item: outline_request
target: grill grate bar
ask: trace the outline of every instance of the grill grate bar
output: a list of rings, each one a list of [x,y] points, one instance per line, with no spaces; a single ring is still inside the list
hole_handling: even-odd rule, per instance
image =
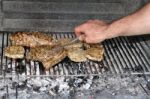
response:
[[[112,61],[112,57],[109,56],[110,53],[108,53],[110,52],[105,50],[109,50],[106,45],[106,42],[104,42],[104,46],[103,44],[105,51],[104,56],[105,58],[103,59],[108,60],[109,65],[108,65],[110,70],[115,74],[116,72],[117,74],[117,72],[114,67],[115,66],[112,62],[111,59]]]
[[[92,61],[91,66],[93,66],[94,72],[96,74],[100,73],[98,72],[99,70],[100,69],[95,67],[98,66],[93,62]]]
[[[10,59],[10,64],[11,62],[10,67],[10,75],[12,75],[12,71],[13,69],[12,65],[13,59]],[[8,64],[9,64],[9,63],[8,62]]]
[[[1,37],[2,41],[1,50],[1,62],[0,71],[1,69],[0,73],[2,76],[3,64],[3,54],[4,42],[4,33],[1,34],[2,39]]]
[[[122,73],[123,72],[123,68],[122,67],[121,68],[122,64],[120,61],[120,57],[118,57],[117,51],[115,49],[115,44],[113,42],[109,41],[107,42],[111,44],[108,45],[113,58],[114,58],[114,60],[117,66],[118,67],[114,69],[118,69],[117,68],[119,69],[119,73]]]
[[[54,69],[58,67],[56,66],[54,67],[53,68],[53,72],[56,76],[56,70]]]
[[[90,62],[88,60],[88,65],[90,69],[90,73],[94,74],[92,73],[94,73],[91,66]]]
[[[125,63],[123,64],[126,64],[124,68],[125,72],[127,68],[127,70],[130,69],[134,68],[136,63],[135,62],[134,58],[132,54],[133,53],[129,51],[127,45],[126,47],[126,42],[123,41],[122,38],[117,38],[113,41],[117,42],[117,43],[120,47],[119,46],[120,51],[119,49],[120,53],[121,54],[123,58],[120,59],[124,59]],[[122,54],[122,53],[123,53],[124,54]],[[126,60],[126,61],[125,62],[125,60]]]
[[[128,60],[127,64],[129,61],[130,65],[127,65],[129,66],[124,69],[130,69],[134,68],[136,63],[134,58],[132,54],[132,51],[131,53],[129,49],[128,51],[128,46],[126,46],[126,41],[125,43],[122,39],[121,41],[121,38],[117,38],[116,40],[121,47],[121,50],[125,53],[123,55],[127,56],[123,59],[127,59]],[[121,42],[123,43],[120,43]]]
[[[148,66],[149,64],[148,68],[150,69],[149,65],[150,67],[150,61],[147,61],[147,56],[145,52],[144,53],[144,48],[142,46],[141,42],[137,42],[137,40],[135,44],[138,46],[139,51],[143,54],[140,54],[143,56],[144,60],[144,62],[145,60]]]
[[[127,51],[125,52],[127,52],[129,56],[127,56],[128,60],[132,59],[131,60],[132,63],[133,61],[133,63],[130,68],[131,68],[131,69],[136,67],[137,66],[138,66],[136,58],[136,54],[135,56],[133,52],[131,49],[133,49],[127,44],[128,43],[123,40],[125,39],[119,38],[118,37],[118,42],[123,42],[123,47],[124,45],[123,49]]]
[[[141,59],[143,57],[139,57],[139,53],[140,54],[137,50],[137,47],[139,46],[134,46],[134,42],[133,41],[131,46],[130,42],[131,41],[125,38],[124,39],[127,43],[133,54],[136,60],[137,65],[135,66],[137,67],[141,67],[142,63],[145,67],[146,66]],[[142,66],[144,68],[147,70],[148,69]],[[133,49],[134,47],[134,51]]]
[[[32,70],[31,63],[33,61],[30,61],[29,64],[29,70],[30,76],[32,74],[31,71]]]
[[[95,69],[97,73],[97,74],[101,74],[101,72],[102,72],[99,64],[100,64],[102,63],[97,64],[99,63],[93,63],[94,67],[95,65]]]
[[[106,41],[107,45],[106,50],[109,50],[107,55],[110,59],[111,63],[112,62],[114,70],[117,72],[115,73],[120,73],[120,69],[119,69],[115,59],[112,52],[113,52],[110,46],[108,41]]]
[[[26,68],[27,65],[27,61],[29,61],[25,59],[25,75],[27,75],[27,66]],[[25,48],[25,58],[26,56],[27,50]]]
[[[145,54],[143,51],[144,49],[140,46],[143,46],[139,43],[141,42],[137,42],[134,38],[132,39],[133,45],[135,48],[136,46],[135,51],[137,51],[138,54],[139,52],[140,59],[142,63],[142,65],[146,66],[145,67],[145,70],[148,71],[150,70],[150,66],[149,68],[150,64],[149,60],[148,62]],[[127,38],[126,37],[126,39],[127,39]]]
[[[132,66],[131,62],[130,62],[130,60],[128,60],[127,55],[122,48],[121,44],[117,42],[117,40],[116,39],[112,39],[113,42],[114,42],[115,45],[118,52],[118,53],[117,55],[119,55],[119,58],[121,60],[122,66],[124,64],[126,65],[123,67],[124,70],[125,68],[130,68],[130,66]],[[119,48],[118,46],[120,46]],[[124,56],[122,54],[124,54]],[[124,57],[123,59],[122,57]],[[126,67],[125,67],[126,66]]]
[[[108,69],[111,74],[115,74],[114,70],[113,70],[111,62],[110,63],[106,57],[106,52],[104,52],[104,60],[105,60],[107,61],[102,61],[102,65],[103,64],[102,66],[107,66],[105,67],[108,68]],[[103,45],[104,45],[104,44],[103,43]],[[105,47],[104,46],[104,48],[105,48]]]
[[[58,64],[58,75],[60,75],[60,64]]]
[[[7,63],[8,60],[6,56],[5,64],[6,62],[5,71],[7,71],[8,67],[8,61]],[[8,46],[8,33],[6,36],[6,46]],[[5,73],[5,72],[4,71],[4,73]]]
[[[64,68],[66,72],[67,75],[71,74],[71,71],[69,69],[67,64],[64,64],[64,67],[66,68]],[[77,67],[77,71],[80,71],[78,69]]]

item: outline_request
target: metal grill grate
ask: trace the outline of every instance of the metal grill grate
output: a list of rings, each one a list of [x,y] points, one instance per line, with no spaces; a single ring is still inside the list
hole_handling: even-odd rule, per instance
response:
[[[122,74],[126,73],[139,74],[144,72],[145,74],[149,74],[150,72],[150,59],[145,50],[143,47],[144,44],[148,49],[150,52],[150,48],[146,45],[147,41],[141,40],[141,38],[133,38],[121,37],[105,41],[103,44],[105,51],[104,56],[104,60],[101,62],[97,62],[89,61],[81,63],[75,63],[71,61],[67,58],[63,60],[63,61],[52,68],[48,71],[44,71],[44,69],[41,63],[33,61],[19,60],[7,59],[9,58],[4,57],[4,53],[3,49],[7,46],[10,45],[9,42],[9,37],[10,33],[4,32],[0,34],[0,41],[1,39],[0,45],[1,49],[0,50],[1,63],[0,64],[0,76],[3,77],[3,76],[8,77],[14,74],[19,73],[23,73],[28,76],[56,76],[60,75],[69,76],[95,75],[104,74]],[[73,38],[75,37],[73,33],[52,33],[50,34],[56,38],[56,39],[65,38]]]

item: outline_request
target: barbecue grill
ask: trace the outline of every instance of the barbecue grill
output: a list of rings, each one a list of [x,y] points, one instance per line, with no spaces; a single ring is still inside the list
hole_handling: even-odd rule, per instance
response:
[[[9,39],[9,35],[14,32],[19,31],[40,31],[45,32],[51,35],[56,39],[65,38],[76,38],[72,30],[74,26],[83,22],[88,19],[100,18],[109,21],[119,18],[125,15],[134,11],[141,6],[147,2],[146,0],[139,0],[138,2],[133,0],[129,1],[121,0],[117,1],[113,0],[99,0],[101,1],[93,0],[85,0],[84,2],[79,0],[74,1],[74,0],[68,1],[70,0],[51,0],[53,1],[43,0],[42,2],[39,0],[14,0],[16,1],[8,0],[1,0],[1,6],[0,20],[1,24],[0,43],[0,78],[5,86],[0,89],[4,94],[3,99],[11,99],[10,88],[9,90],[10,84],[14,85],[14,94],[16,99],[22,97],[19,97],[19,90],[18,86],[23,77],[25,81],[35,79],[55,78],[56,83],[59,77],[64,77],[67,82],[70,82],[78,77],[81,81],[87,77],[86,82],[91,82],[90,80],[98,76],[98,80],[106,80],[107,77],[111,77],[118,76],[124,79],[127,77],[135,82],[135,84],[139,83],[138,84],[143,92],[143,94],[137,98],[139,99],[149,97],[149,92],[148,87],[144,86],[148,82],[148,78],[150,73],[150,35],[143,36],[129,37],[119,37],[101,42],[105,50],[104,54],[104,58],[101,62],[97,62],[89,60],[88,61],[79,63],[73,62],[67,58],[66,58],[61,62],[57,64],[52,68],[47,71],[45,71],[41,63],[37,61],[31,61],[24,59],[19,59],[15,60],[4,57],[4,48],[10,45]],[[92,97],[99,97],[100,93],[95,87],[94,87],[89,90],[94,90],[94,96],[87,91],[87,97],[83,97],[86,99]],[[66,98],[70,99],[71,97],[80,98],[82,97],[76,97],[76,93],[72,92],[74,94]],[[48,98],[61,98],[56,96],[50,97],[52,96],[44,96]],[[136,5],[130,7],[131,9],[127,8],[133,3]],[[38,98],[43,96],[40,92]],[[119,91],[120,95],[117,97],[122,97]],[[34,95],[29,98],[36,97]],[[129,99],[133,97],[128,96]],[[28,51],[27,48],[25,55]],[[82,93],[82,88],[80,90]],[[111,98],[103,96],[106,98]],[[96,95],[97,92],[99,95]],[[139,77],[145,78],[143,79]],[[138,79],[142,79],[141,81]],[[54,92],[50,92],[51,94]],[[65,95],[64,99],[66,99]],[[68,80],[66,79],[71,78]]]

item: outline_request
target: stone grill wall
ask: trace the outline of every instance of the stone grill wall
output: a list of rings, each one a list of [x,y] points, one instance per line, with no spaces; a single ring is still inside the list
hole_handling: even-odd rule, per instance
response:
[[[117,19],[130,13],[134,11],[139,8],[147,2],[150,0],[41,0],[0,0],[1,3],[0,8],[1,9],[0,14],[0,30],[3,31],[40,31],[61,32],[68,32],[72,31],[75,26],[80,24],[84,22],[89,19],[101,19],[105,20],[109,22],[113,20]]]

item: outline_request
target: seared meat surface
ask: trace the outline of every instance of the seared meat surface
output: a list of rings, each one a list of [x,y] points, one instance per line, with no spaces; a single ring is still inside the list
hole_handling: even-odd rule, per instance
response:
[[[52,51],[52,48],[54,48],[54,46],[48,45],[40,45],[42,46],[33,47],[35,48],[30,48],[30,50],[27,54],[26,58],[29,59],[39,61],[46,60],[50,58],[51,56],[52,58],[54,54],[55,56],[55,52]]]
[[[90,49],[89,47],[86,51],[86,57],[91,60],[94,61],[102,61],[104,52],[104,47],[103,49],[102,45],[98,44],[90,44]]]
[[[25,57],[24,56],[25,51],[24,48],[21,46],[17,46],[13,45],[15,46],[9,46],[4,49],[4,56],[11,58],[17,59]]]
[[[80,48],[76,48],[68,50],[68,55],[69,59],[75,62],[83,62],[87,61],[86,54],[85,50],[84,50]]]
[[[89,59],[93,61],[101,61],[103,58],[104,50],[102,46],[103,45],[97,44],[90,44],[84,43],[82,46],[84,47],[77,47],[73,48],[75,47],[71,45],[72,46],[69,50],[68,48],[68,56],[70,59],[71,60],[77,62],[84,62],[88,60],[86,59]]]
[[[45,69],[46,70],[50,69],[50,68],[63,60],[67,55],[67,54],[66,50],[63,50],[58,53],[54,53],[56,54],[52,57],[51,57],[47,60],[43,60],[42,63]]]
[[[52,40],[53,42],[53,40],[52,36],[49,35],[44,33],[36,32],[18,32],[16,33],[15,33],[11,35],[10,36],[9,38],[12,44],[13,45],[17,45],[29,47],[33,47],[41,45],[53,45]]]
[[[104,51],[103,49],[95,48],[90,48],[86,50],[86,57],[89,59],[93,61],[101,61],[103,59],[103,55]]]
[[[62,49],[58,51],[52,50],[54,49],[58,47],[59,46],[42,45],[44,46],[39,46],[32,48],[31,48],[29,53],[27,53],[27,59],[34,60],[42,62],[42,63],[46,70],[47,70],[51,67],[63,60],[67,55],[67,53],[65,49]]]

